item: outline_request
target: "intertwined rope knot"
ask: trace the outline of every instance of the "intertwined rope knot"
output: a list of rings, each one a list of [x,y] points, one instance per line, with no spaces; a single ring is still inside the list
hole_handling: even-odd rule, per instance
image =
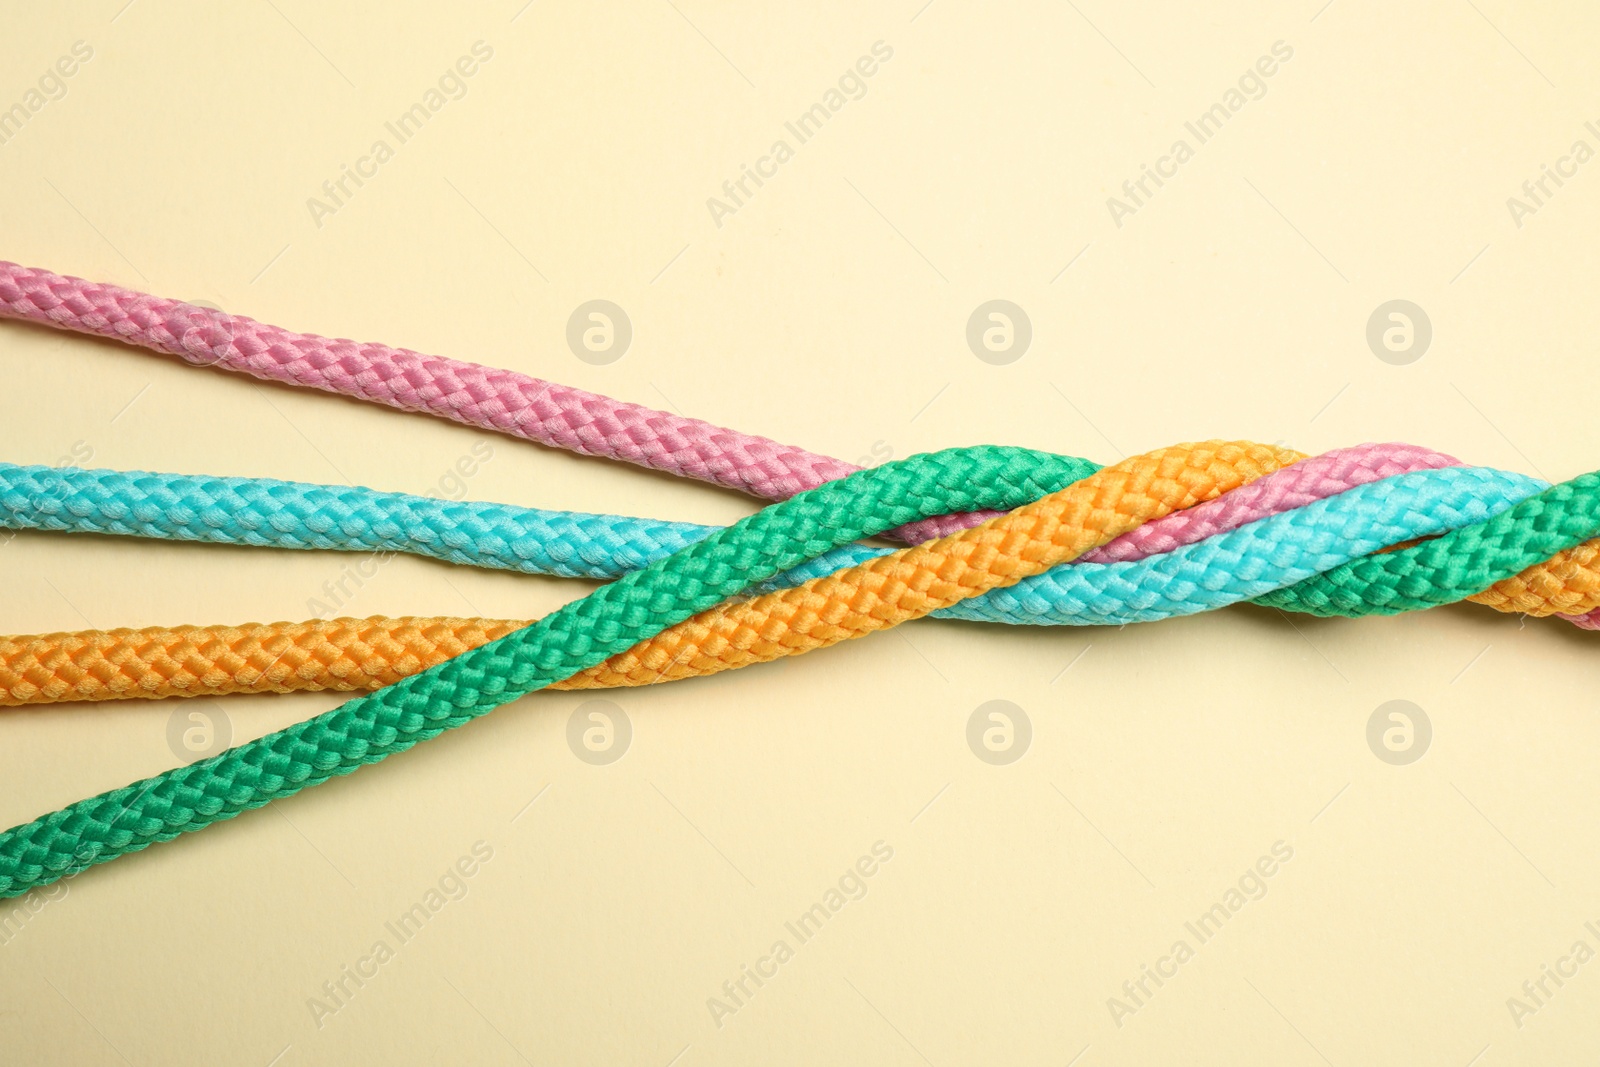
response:
[[[126,340],[188,361],[430,413],[578,451],[705,479],[780,501],[726,529],[440,501],[374,491],[256,480],[0,466],[0,525],[282,547],[413,552],[464,564],[613,580],[536,623],[484,620],[336,620],[267,627],[152,629],[0,640],[0,703],[312,688],[377,689],[324,714],[201,761],[83,801],[0,834],[0,896],[11,896],[232,816],[390,756],[537,689],[634,685],[709,673],[804,652],[932,614],[1013,623],[1101,623],[1161,618],[1245,600],[1309,614],[1384,614],[1471,599],[1502,610],[1565,615],[1600,628],[1600,474],[1556,485],[1476,467],[1409,445],[1366,446],[1311,458],[1277,446],[1217,441],[1161,449],[1109,466],[1023,449],[982,446],[917,456],[868,471],[770,441],[507,372],[383,346],[314,337],[173,301],[0,262],[0,315]],[[888,532],[912,543],[892,553],[855,543]]]

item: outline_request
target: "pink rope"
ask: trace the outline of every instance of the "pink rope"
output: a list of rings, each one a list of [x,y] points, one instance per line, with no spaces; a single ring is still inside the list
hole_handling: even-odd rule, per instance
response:
[[[615,459],[740,490],[770,500],[780,500],[857,471],[860,467],[778,442],[509,371],[383,345],[298,333],[203,307],[0,261],[0,315],[127,342],[201,366],[212,366],[294,386],[313,388],[441,417],[587,455]],[[983,522],[990,514],[965,514],[926,520],[893,532],[902,539],[917,543]]]
[[[0,318],[13,318],[127,342],[201,366],[211,366],[293,386],[308,387],[452,420],[592,456],[615,459],[779,500],[857,471],[858,466],[764,438],[509,371],[384,345],[298,333],[203,307],[0,261]],[[1349,489],[1401,473],[1459,465],[1456,459],[1428,449],[1392,442],[1341,449],[1301,461],[1221,497],[1138,528],[1083,556],[1087,562],[1130,561],[1165,552]],[[967,513],[926,520],[892,531],[900,539],[920,543],[977,524],[995,513]],[[1585,616],[1559,616],[1585,629],[1600,629],[1600,609]]]
[[[1436,451],[1400,442],[1349,447],[1307,458],[1214,499],[1145,524],[1080,557],[1081,561],[1098,563],[1132,561],[1173,550],[1266,517],[1288,511],[1361,485],[1412,471],[1460,466],[1459,460]],[[1586,630],[1600,630],[1600,608],[1586,614],[1553,616]]]
[[[1288,511],[1354,487],[1412,471],[1458,466],[1460,461],[1436,451],[1401,443],[1349,446],[1302,460],[1217,498],[1141,526],[1082,556],[1083,561],[1100,563],[1131,561],[1170,551],[1266,517]]]

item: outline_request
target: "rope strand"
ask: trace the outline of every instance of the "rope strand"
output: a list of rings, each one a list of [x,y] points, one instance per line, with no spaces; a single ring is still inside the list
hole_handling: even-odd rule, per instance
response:
[[[1099,564],[1075,561],[932,612],[934,616],[1016,624],[1114,624],[1174,617],[1256,598],[1393,544],[1485,522],[1542,490],[1539,480],[1472,468],[1417,472],[1353,489],[1165,553],[1133,561]],[[389,683],[526,624],[518,621],[443,619],[343,620],[262,626],[128,630],[0,639],[0,705],[95,699],[315,689],[361,689]],[[723,606],[659,635],[608,664],[557,687],[596,688],[661,680],[636,666],[666,654],[682,668],[673,678],[712,672],[703,650],[713,635],[755,624],[734,618],[755,605]],[[1577,576],[1533,605],[1526,571],[1470,598],[1503,609],[1540,610],[1541,614],[1600,603],[1600,570],[1578,571],[1590,591],[1580,595]],[[1367,589],[1372,611],[1388,610],[1386,585]],[[791,636],[787,620],[763,618],[763,634]],[[1510,596],[1501,586],[1517,583]],[[874,557],[860,550],[860,563]],[[808,567],[786,572],[790,579]]]
[[[143,630],[0,642],[21,667],[3,680],[15,701],[37,702],[85,693],[111,696],[265,688],[380,688],[324,714],[206,759],[86,800],[0,834],[0,896],[11,896],[225,819],[390,756],[539,688],[632,685],[705,674],[809,651],[935,613],[1008,622],[1142,621],[1244,600],[1317,615],[1397,613],[1470,598],[1504,611],[1567,615],[1586,629],[1600,626],[1600,473],[1553,486],[1398,445],[1308,459],[1290,450],[1237,441],[1172,446],[1102,469],[1081,459],[989,446],[923,455],[868,471],[791,446],[501,370],[395,348],[302,334],[175,301],[0,262],[0,315],[131,342],[185,361],[447,418],[589,455],[623,460],[782,501],[724,529],[480,505],[436,505],[403,495],[249,480],[0,468],[0,509],[9,525],[294,547],[413,552],[464,564],[616,580],[534,623],[480,620],[355,620],[223,630]],[[892,531],[913,546],[884,554],[852,542]]]
[[[299,333],[191,304],[0,260],[0,316],[117,340],[175,357],[194,366],[213,367],[287,385],[322,390],[411,412],[424,413],[586,455],[618,460],[739,490],[769,500],[781,500],[860,470],[858,466],[768,439],[510,371],[389,346]],[[974,524],[992,515],[934,517],[888,535],[920,542]]]
[[[667,626],[713,606],[749,585],[858,538],[949,511],[1007,507],[1038,499],[1046,491],[1032,478],[1032,465],[1009,449],[987,446],[921,456],[857,474],[773,505],[642,570],[624,576],[538,622],[308,720],[187,766],[98,795],[0,834],[0,896],[16,896],[96,864],[180,836],[388,757],[601,661]],[[1195,457],[1209,463],[1212,450]]]

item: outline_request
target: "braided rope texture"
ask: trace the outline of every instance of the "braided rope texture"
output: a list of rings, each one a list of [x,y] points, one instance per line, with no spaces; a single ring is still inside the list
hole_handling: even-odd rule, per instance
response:
[[[1114,624],[1172,617],[1248,600],[1388,546],[1482,522],[1546,487],[1536,479],[1485,470],[1444,468],[1450,458],[1397,446],[1367,446],[1300,461],[1211,500],[1138,527],[1070,564],[938,610],[935,615],[1014,624]],[[0,466],[0,506],[15,525],[136,532],[296,546],[407,547],[395,530],[416,528],[422,549],[456,559],[465,526],[477,544],[464,559],[497,566],[507,544],[529,543],[510,565],[589,577],[611,577],[652,561],[632,553],[630,539],[680,546],[709,535],[714,528],[483,505],[454,505],[396,494],[241,479],[210,480]],[[369,689],[391,682],[526,624],[511,621],[435,619],[113,631],[0,639],[0,704],[306,689]],[[1600,572],[1576,565],[1561,585],[1536,591],[1560,565],[1594,555],[1585,543],[1470,597],[1500,608],[1546,614],[1600,604]],[[652,657],[643,646],[631,651],[633,666],[614,663],[562,687],[594,687],[660,680],[637,666]],[[847,545],[773,580],[791,586],[821,563],[820,575],[873,558],[873,550]],[[710,672],[702,647],[688,658],[683,625],[659,637],[682,677]],[[55,493],[48,508],[20,508],[15,495],[40,480]],[[1377,484],[1365,479],[1409,465],[1424,469]],[[451,508],[468,512],[460,527],[439,520]],[[1361,610],[1383,609],[1388,595],[1381,589]],[[719,628],[703,621],[703,639]]]
[[[128,342],[200,366],[211,366],[293,386],[314,388],[411,411],[425,413],[589,455],[616,459],[745,491],[770,500],[780,500],[859,470],[856,466],[778,442],[509,371],[388,346],[299,333],[187,303],[0,260],[0,316]],[[939,515],[885,533],[913,544],[993,518],[993,513]],[[1557,588],[1558,580],[1535,581],[1533,591]],[[1600,628],[1600,616],[1579,623]]]
[[[581,672],[748,586],[859,537],[953,510],[1016,506],[1016,511],[928,544],[908,548],[799,588],[848,599],[854,629],[877,629],[1057,565],[1169,511],[1193,506],[1292,462],[1298,454],[1252,443],[1214,442],[1164,449],[1105,468],[1046,496],[1032,475],[1040,455],[989,446],[919,456],[847,478],[774,505],[651,566],[621,578],[533,624],[331,711],[197,763],[99,795],[0,834],[0,894],[17,895],[92,865],[190,832],[392,755],[530,692]],[[807,636],[815,648],[843,638],[846,628]]]
[[[1589,473],[1552,487],[1526,499],[1487,522],[1460,528],[1436,539],[1397,552],[1368,556],[1263,596],[1261,603],[1324,616],[1376,613],[1390,614],[1448,604],[1508,581],[1495,595],[1495,606],[1515,605],[1524,597],[1534,599],[1543,593],[1539,586],[1594,556],[1593,538],[1600,529],[1600,473]],[[1523,580],[1528,567],[1554,558],[1554,566],[1533,580]]]
[[[845,478],[766,509],[565,606],[542,620],[319,716],[189,765],[85,800],[0,834],[0,895],[15,896],[100,863],[213,824],[397,753],[597,663],[759,581],[853,540],[951,511],[1019,507],[1018,511],[973,531],[973,541],[948,536],[955,599],[985,571],[995,583],[1063,560],[1080,550],[1177,506],[1186,506],[1283,463],[1276,450],[1254,446],[1173,448],[1094,473],[1053,494],[1033,477],[1040,456],[1023,450],[984,446],[919,456]]]
[[[1356,559],[1325,570],[1312,562],[1308,578],[1258,597],[1258,603],[1322,615],[1389,613],[1464,599],[1468,588],[1479,591],[1537,561],[1600,534],[1600,475],[1584,475],[1430,542],[1375,557],[1359,552],[1385,542],[1381,533],[1365,546],[1355,546]],[[872,632],[925,612],[944,588],[926,575],[896,570],[884,575],[885,583],[898,581],[908,588],[887,605],[872,595],[879,588],[867,578],[889,556],[865,566],[700,615],[665,630],[632,649],[583,672],[596,687],[640,685],[730,669],[800,653]],[[1225,574],[1239,574],[1243,560],[1262,558],[1225,542],[1252,535],[1258,524],[1194,548],[1218,546],[1232,557]],[[1180,582],[1168,610],[1181,611],[1197,590],[1191,582]],[[1330,529],[1309,543],[1324,551],[1342,536]],[[1279,517],[1288,521],[1318,510],[1321,502]],[[902,559],[915,558],[919,546],[897,553]],[[1186,549],[1156,559],[1163,561],[1181,555]]]
[[[249,479],[0,464],[0,527],[140,536],[298,549],[412,553],[461,564],[582,578],[611,579],[660,559],[716,528],[694,524],[555,511],[479,502],[452,502],[363,488]],[[1335,494],[1406,472],[1445,468],[1458,462],[1435,451],[1399,444],[1371,444],[1306,459],[1218,499],[1140,527],[1083,557],[1085,562],[1133,561],[1173,550]],[[845,548],[774,581],[787,585],[863,561],[873,549]],[[1594,560],[1576,557],[1546,584],[1553,591],[1583,581]],[[1544,611],[1507,592],[1496,606],[1540,614],[1570,609],[1583,597],[1579,592]],[[1047,611],[1047,621],[1070,621],[1070,610]],[[998,620],[976,609],[955,617]]]
[[[716,527],[605,515],[589,515],[475,502],[452,502],[361,488],[242,478],[221,478],[0,464],[0,527],[154,537],[298,549],[413,553],[459,564],[606,580],[651,563],[711,533]],[[1181,549],[1260,520],[1405,473],[1443,469],[1457,462],[1437,452],[1396,443],[1343,449],[1303,460],[1217,499],[1139,527],[1083,557],[1083,563],[1130,562]],[[1482,598],[1502,609],[1542,614],[1590,610],[1596,580],[1593,553],[1577,552],[1523,577],[1518,588],[1497,587]],[[980,621],[1071,625],[1116,621],[1085,610],[1072,594],[1044,579],[1028,582],[1004,608],[987,596],[939,612],[942,616]],[[861,562],[883,550],[849,545],[754,590],[784,587]],[[1366,494],[1346,497],[1339,512],[1353,523],[1370,514],[1390,525],[1398,503],[1359,508]],[[1083,572],[1073,587],[1094,592],[1094,582],[1125,583],[1129,578]],[[1404,540],[1439,532],[1431,518],[1419,514]],[[1425,497],[1412,502],[1419,512],[1453,506]],[[1522,476],[1491,472],[1485,478],[1518,479]],[[1202,586],[1216,579],[1200,574]]]
[[[289,549],[312,549],[372,553],[403,552],[463,565],[607,581],[664,558],[715,531],[715,526],[558,511],[470,501],[456,502],[362,488],[236,477],[213,477],[0,464],[0,527],[103,534]]]
[[[718,670],[825,646],[1039,578],[1060,579],[1046,572],[1179,509],[1196,508],[1303,457],[1243,442],[1180,446],[1141,456],[1053,490],[1032,476],[1041,454],[994,448],[952,450],[844,478],[854,467],[788,446],[507,372],[396,349],[289,332],[191,305],[0,263],[0,315],[129,341],[185,360],[449,418],[587,454],[621,459],[774,498],[801,496],[701,538],[531,625],[513,630],[323,715],[207,760],[86,801],[0,835],[0,894],[16,895],[82,868],[219,821],[410,747],[516,697],[576,675],[612,684]],[[1587,475],[1551,488],[1509,485],[1493,504],[1468,494],[1439,522],[1450,528],[1436,539],[1386,552],[1363,540],[1340,551],[1316,540],[1338,537],[1343,507],[1318,499],[1258,523],[1281,532],[1312,519],[1309,563],[1282,566],[1272,582],[1308,568],[1307,576],[1261,593],[1257,602],[1318,614],[1388,613],[1481,596],[1503,610],[1564,611],[1588,604],[1600,517],[1600,476]],[[913,542],[942,532],[938,541],[867,560],[847,569],[723,608],[723,602],[858,538],[891,531]],[[1148,574],[1206,557],[1250,570],[1256,557],[1236,548],[1260,537],[1253,527],[1237,527],[1163,550]],[[1133,604],[1134,611],[1179,609],[1212,595],[1247,596],[1233,585],[1201,586],[1173,571],[1191,586],[1166,606]],[[1018,508],[975,527],[987,509]],[[1264,571],[1233,576],[1260,585]],[[1424,472],[1393,479],[1420,486]],[[1136,566],[1144,560],[1112,560],[1106,567]]]
[[[480,502],[456,502],[350,486],[319,485],[262,478],[216,477],[0,464],[0,526],[299,549],[413,553],[460,564],[582,578],[611,579],[648,564],[710,534],[715,526],[546,510]],[[1450,456],[1404,444],[1370,444],[1303,459],[1275,474],[1204,504],[1139,527],[1083,557],[1088,562],[1132,561],[1194,543],[1255,520],[1396,474],[1459,465]]]
[[[510,371],[384,345],[299,333],[191,304],[0,260],[0,316],[127,342],[202,367],[214,367],[292,386],[311,388],[439,417],[586,455],[619,460],[740,490],[768,500],[781,500],[860,470],[854,465],[775,441]],[[975,524],[990,515],[937,516],[891,535],[915,543]]]
[[[799,642],[789,646],[792,652],[816,648],[925,614],[977,594],[1037,574],[1162,515],[1211,499],[1296,461],[1299,454],[1263,445],[1213,443],[1199,446],[1177,446],[1101,470],[1047,497],[1026,501],[1012,513],[937,541],[868,560],[863,565],[810,581],[791,591],[823,602],[825,615],[838,620],[848,615],[855,626],[818,633],[801,629],[810,615],[789,617]],[[725,609],[737,613],[766,604],[774,594]],[[1040,458],[1010,449],[1019,466]],[[725,536],[764,512],[708,539]],[[47,680],[35,692],[51,689]],[[23,675],[38,675],[24,666]],[[201,674],[215,674],[202,665]]]
[[[770,500],[783,499],[860,469],[853,465],[778,442],[509,371],[388,346],[299,333],[187,303],[0,260],[0,318],[12,318],[123,341],[176,357],[196,366],[213,366],[288,385],[314,388],[407,410],[429,414],[585,454],[615,459],[739,489]],[[994,516],[990,513],[936,516],[886,534],[913,543],[940,536]],[[1533,591],[1557,588],[1558,579],[1535,581]],[[1583,624],[1600,626],[1599,617]]]
[[[1349,490],[1168,552],[1126,562],[1094,564],[1078,560],[932,613],[1016,624],[1113,624],[1173,617],[1249,600],[1397,543],[1484,523],[1545,488],[1539,480],[1487,470],[1467,468],[1416,472]],[[366,689],[384,685],[528,623],[445,618],[346,620],[263,626],[126,630],[0,639],[0,704],[316,689]],[[664,678],[652,665],[667,661],[681,678],[741,665],[720,659],[728,645],[713,639],[750,607],[722,607],[665,632],[605,665],[561,684],[560,689],[653,683]],[[1547,560],[1490,588],[1497,603],[1512,600],[1501,588],[1525,589],[1528,573],[1550,565]],[[1367,585],[1361,611],[1386,610],[1390,587]],[[1545,611],[1571,606],[1571,586],[1537,605]],[[1583,571],[1591,590],[1584,603],[1600,602],[1600,573]],[[1242,492],[1294,471],[1293,465],[1233,492]],[[790,628],[788,623],[767,619],[767,633]],[[1188,512],[1176,512],[1142,530]]]

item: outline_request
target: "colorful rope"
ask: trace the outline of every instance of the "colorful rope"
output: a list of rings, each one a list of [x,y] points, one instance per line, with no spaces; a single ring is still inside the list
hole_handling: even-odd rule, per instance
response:
[[[1482,523],[1545,488],[1538,479],[1468,468],[1417,472],[1354,488],[1169,551],[1126,562],[1096,564],[1080,560],[933,612],[935,616],[1017,624],[1094,625],[1149,621],[1207,610],[1262,596],[1397,543]],[[369,688],[428,666],[460,650],[527,624],[502,620],[372,620],[230,628],[93,632],[0,639],[0,705],[138,696],[206,695],[273,690]],[[1495,606],[1546,614],[1600,602],[1600,574],[1591,567],[1582,572],[1591,592],[1575,602],[1574,580],[1561,585],[1562,600],[1531,604],[1506,593]],[[823,560],[823,574],[885,553],[848,545],[776,579],[792,585]],[[604,682],[574,680],[573,688],[636,684],[658,677],[614,672]],[[622,573],[616,561],[589,551],[587,577]],[[602,523],[574,522],[573,529],[600,529],[611,545],[619,526],[644,520],[615,520]],[[1386,587],[1369,586],[1378,602],[1358,605],[1355,614],[1387,609]],[[1252,484],[1257,487],[1295,470],[1297,463]],[[1136,532],[1194,512],[1177,512]],[[570,551],[562,551],[562,567],[570,574]],[[708,672],[685,660],[690,669],[678,676]],[[1277,605],[1301,611],[1298,600]],[[696,528],[696,541],[713,530]],[[1125,542],[1125,535],[1095,554]],[[718,627],[705,616],[706,633]],[[584,521],[611,517],[567,516]],[[673,641],[671,632],[654,640]]]
[[[205,826],[377,761],[536,689],[635,685],[706,674],[820,648],[931,614],[1013,623],[1105,623],[1165,618],[1244,600],[1317,615],[1387,614],[1469,599],[1506,611],[1566,615],[1585,629],[1600,629],[1600,474],[1556,484],[1479,468],[1410,446],[1366,446],[1315,457],[1246,442],[1172,446],[1100,470],[1085,460],[989,446],[922,455],[868,471],[770,441],[510,373],[392,348],[297,334],[189,305],[0,262],[0,315],[126,340],[187,360],[429,413],[593,455],[626,460],[783,500],[725,529],[561,513],[270,481],[0,467],[0,520],[8,526],[349,551],[405,551],[472,565],[616,580],[534,624],[487,620],[349,620],[228,629],[183,628],[0,639],[0,703],[293,688],[381,688],[317,717],[189,766],[92,798],[0,835],[0,895],[11,897],[98,863]],[[891,553],[852,542],[891,531],[917,544]]]
[[[1541,493],[1512,481],[1526,506],[1549,520],[1542,534],[1528,534],[1529,515],[1508,515],[1511,504],[1486,505],[1474,495],[1475,483],[1495,484],[1482,472],[1468,469],[1401,476],[1388,490],[1389,527],[1367,519],[1353,540],[1340,535],[1352,525],[1346,517],[1329,523],[1344,498],[1331,498],[1204,543],[1132,563],[1063,566],[961,602],[969,605],[991,596],[1002,611],[1028,599],[1017,591],[1041,579],[1110,572],[1145,572],[1152,580],[1137,596],[1123,592],[1095,621],[1170,617],[1244,599],[1266,586],[1276,593],[1261,600],[1289,610],[1329,614],[1391,613],[1424,605],[1416,597],[1444,603],[1453,584],[1472,587],[1493,575],[1511,576],[1552,544],[1578,543],[1600,529],[1600,509],[1592,504],[1600,479],[1581,480]],[[349,690],[381,686],[526,624],[511,621],[446,619],[348,620],[234,628],[98,632],[0,640],[0,703],[45,703],[57,700],[327,689]],[[885,617],[855,606],[856,596],[834,576],[699,614],[556,686],[580,689],[644,685],[713,673],[816,648],[879,629]],[[1443,552],[1433,542],[1380,558],[1398,560],[1383,577],[1360,573],[1365,553],[1396,540],[1395,532],[1417,528],[1421,500],[1436,514],[1448,511],[1480,518],[1448,535]],[[1182,572],[1198,548],[1216,583],[1209,588]],[[1448,506],[1431,495],[1440,488],[1470,491]],[[1275,542],[1273,528],[1298,530],[1304,537]],[[1275,545],[1273,552],[1255,551],[1256,540]]]
[[[1291,460],[1270,446],[1222,443],[1171,448],[1126,460],[1049,495],[1033,476],[1034,458],[1016,449],[985,446],[918,456],[850,476],[766,509],[600,589],[535,623],[322,715],[187,766],[99,795],[0,834],[0,895],[15,896],[84,868],[212,824],[391,755],[590,667],[766,578],[856,539],[942,513],[1016,506],[1016,511],[930,543],[903,550],[792,590],[838,603],[843,612],[804,639],[812,647],[899,622],[1061,563],[1163,514],[1215,497]]]
[[[326,548],[366,552],[408,552],[458,563],[572,577],[610,579],[659,559],[712,532],[715,527],[474,503],[454,503],[371,490],[241,478],[197,478],[175,475],[0,465],[0,527],[118,534],[290,548]],[[1135,561],[1193,544],[1339,488],[1347,490],[1405,466],[1392,458],[1393,446],[1372,446],[1295,464],[1246,489],[1201,507],[1134,530],[1085,559]],[[1156,567],[1146,564],[1126,579],[1118,569],[1086,568],[1071,588],[1032,582],[1020,591],[1037,606],[1024,610],[998,607],[981,599],[956,606],[945,617],[1036,624],[1097,624],[1108,620],[1085,607],[1085,600],[1106,601],[1108,584],[1139,582]],[[1425,495],[1417,508],[1439,507],[1432,521],[1417,520],[1404,528],[1407,537],[1421,536],[1471,520],[1451,517],[1461,506],[1447,503],[1481,482],[1481,502],[1509,506],[1505,491],[1520,489],[1519,499],[1543,484],[1520,476],[1482,472],[1474,483],[1452,476],[1417,480]],[[886,551],[850,545],[765,585],[776,588],[856,564]],[[1096,468],[1090,462],[1037,454],[1041,477],[1061,486]],[[1373,494],[1345,494],[1331,508],[1350,519],[1396,511]],[[1447,457],[1407,450],[1412,466],[1447,462]],[[1265,528],[1267,543],[1279,529],[1304,539],[1285,523]],[[1110,621],[1143,621],[1166,615],[1148,614]],[[1179,557],[1194,577],[1192,553]]]
[[[0,528],[108,534],[282,548],[409,553],[467,565],[570,577],[612,579],[706,536],[716,527],[658,520],[564,512],[469,501],[460,502],[353,487],[245,478],[0,464]],[[1337,450],[1306,459],[1216,500],[1141,527],[1083,557],[1088,562],[1131,561],[1196,542],[1256,520],[1398,474],[1460,465],[1444,454],[1404,444],[1375,444]],[[1061,477],[1078,476],[1098,468],[1090,461],[1067,457]],[[1041,464],[1054,461],[1037,452]]]
[[[509,371],[388,346],[295,332],[200,306],[0,261],[0,316],[123,341],[203,367],[214,367],[292,386],[311,388],[439,417],[587,455],[618,460],[735,489],[769,500],[780,500],[850,474],[860,467],[778,442]],[[922,541],[981,521],[981,516],[934,517],[909,529],[887,532],[906,541]]]

